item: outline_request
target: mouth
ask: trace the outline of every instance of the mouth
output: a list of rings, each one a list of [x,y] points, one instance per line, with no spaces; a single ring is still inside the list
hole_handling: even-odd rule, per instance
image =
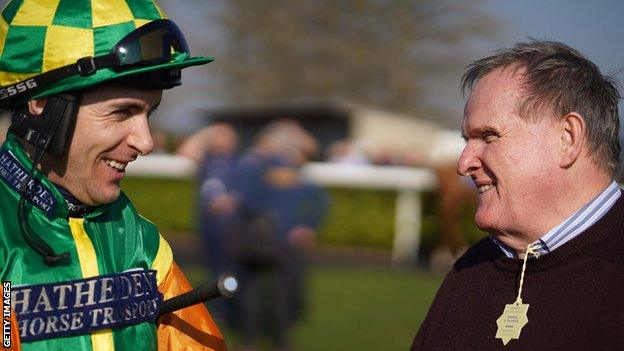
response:
[[[125,169],[128,163],[129,162],[124,162],[111,159],[104,159],[104,162],[110,167],[120,172],[125,172]]]
[[[496,184],[494,183],[475,182],[476,184],[478,194],[482,194],[494,188]]]

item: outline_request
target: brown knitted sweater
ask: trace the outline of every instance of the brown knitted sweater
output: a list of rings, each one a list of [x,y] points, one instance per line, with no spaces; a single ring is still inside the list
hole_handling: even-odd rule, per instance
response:
[[[523,303],[530,305],[527,315],[529,322],[522,330],[519,339],[510,341],[505,347],[500,339],[495,339],[497,328],[496,320],[500,317],[506,304],[513,303],[516,299],[522,260],[505,257],[499,247],[488,238],[482,240],[469,249],[465,255],[458,260],[438,291],[430,310],[413,343],[411,350],[624,350],[624,196],[618,200],[607,214],[583,233],[549,254],[528,261],[526,269],[522,294]]]

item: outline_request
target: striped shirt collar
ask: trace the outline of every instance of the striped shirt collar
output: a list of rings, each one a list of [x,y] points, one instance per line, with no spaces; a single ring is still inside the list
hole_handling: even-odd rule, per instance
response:
[[[603,217],[611,208],[621,195],[620,188],[614,180],[607,188],[596,197],[573,214],[563,222],[549,231],[543,236],[531,244],[536,252],[537,257],[551,252],[577,236]],[[516,251],[508,247],[493,237],[490,237],[501,249],[506,256],[510,258],[517,258]]]

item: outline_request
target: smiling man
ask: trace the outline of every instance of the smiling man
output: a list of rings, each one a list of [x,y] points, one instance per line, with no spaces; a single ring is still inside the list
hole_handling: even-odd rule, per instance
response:
[[[148,154],[154,148],[147,119],[160,102],[163,90],[157,89],[138,90],[112,84],[86,90],[81,93],[81,106],[77,113],[75,130],[66,159],[50,158],[46,160],[46,167],[50,172],[47,177],[54,183],[62,186],[83,203],[90,206],[112,203],[120,196],[120,183],[124,176],[126,166],[140,155]],[[30,100],[31,112],[35,115],[41,115],[45,107],[46,99]]]
[[[212,58],[192,56],[181,32],[174,22],[165,18],[157,4],[150,0],[114,1],[14,0],[2,10],[0,32],[0,106],[12,112],[12,125],[0,150],[0,280],[10,288],[10,306],[3,306],[3,328],[11,332],[3,334],[3,345],[25,350],[226,350],[223,338],[205,307],[200,304],[158,317],[158,313],[163,300],[190,290],[190,285],[174,261],[170,247],[152,223],[140,216],[120,188],[128,164],[151,151],[154,145],[149,131],[149,117],[160,103],[163,91],[181,84],[181,68],[209,63]]]
[[[624,330],[620,327],[624,322],[624,287],[624,205],[620,189],[613,179],[620,155],[618,104],[620,93],[614,80],[601,74],[597,67],[575,50],[561,43],[532,40],[498,52],[469,66],[463,78],[463,88],[471,90],[464,112],[462,132],[466,145],[458,163],[458,173],[473,178],[478,194],[478,206],[475,216],[477,226],[491,235],[470,248],[456,263],[442,285],[412,345],[412,350],[618,350],[624,342]]]

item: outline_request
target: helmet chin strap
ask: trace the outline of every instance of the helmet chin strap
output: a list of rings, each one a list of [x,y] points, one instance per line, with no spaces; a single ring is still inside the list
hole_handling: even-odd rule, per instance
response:
[[[54,157],[60,158],[65,152],[73,131],[77,109],[77,96],[68,94],[60,94],[49,97],[41,116],[33,117],[26,110],[15,111],[13,118],[12,131],[20,137],[35,146],[35,153],[33,157],[33,163],[27,178],[23,182],[21,186],[21,196],[18,208],[18,221],[21,233],[24,239],[33,250],[43,257],[44,263],[49,266],[56,266],[67,262],[70,256],[69,252],[57,254],[48,243],[43,240],[31,227],[29,221],[29,214],[33,206],[26,201],[30,195],[32,180],[44,154],[48,149]],[[56,141],[61,138],[65,140]]]
[[[28,185],[33,176],[38,164],[43,156],[43,149],[38,149],[32,168],[30,170],[30,176],[24,180],[21,186],[21,195],[18,207],[18,221],[21,233],[24,239],[33,250],[43,257],[44,263],[49,266],[55,266],[67,261],[70,256],[69,252],[65,252],[60,254],[56,254],[49,244],[44,241],[32,228],[29,223],[29,215],[32,205],[28,204],[26,200],[30,192],[30,188]]]

